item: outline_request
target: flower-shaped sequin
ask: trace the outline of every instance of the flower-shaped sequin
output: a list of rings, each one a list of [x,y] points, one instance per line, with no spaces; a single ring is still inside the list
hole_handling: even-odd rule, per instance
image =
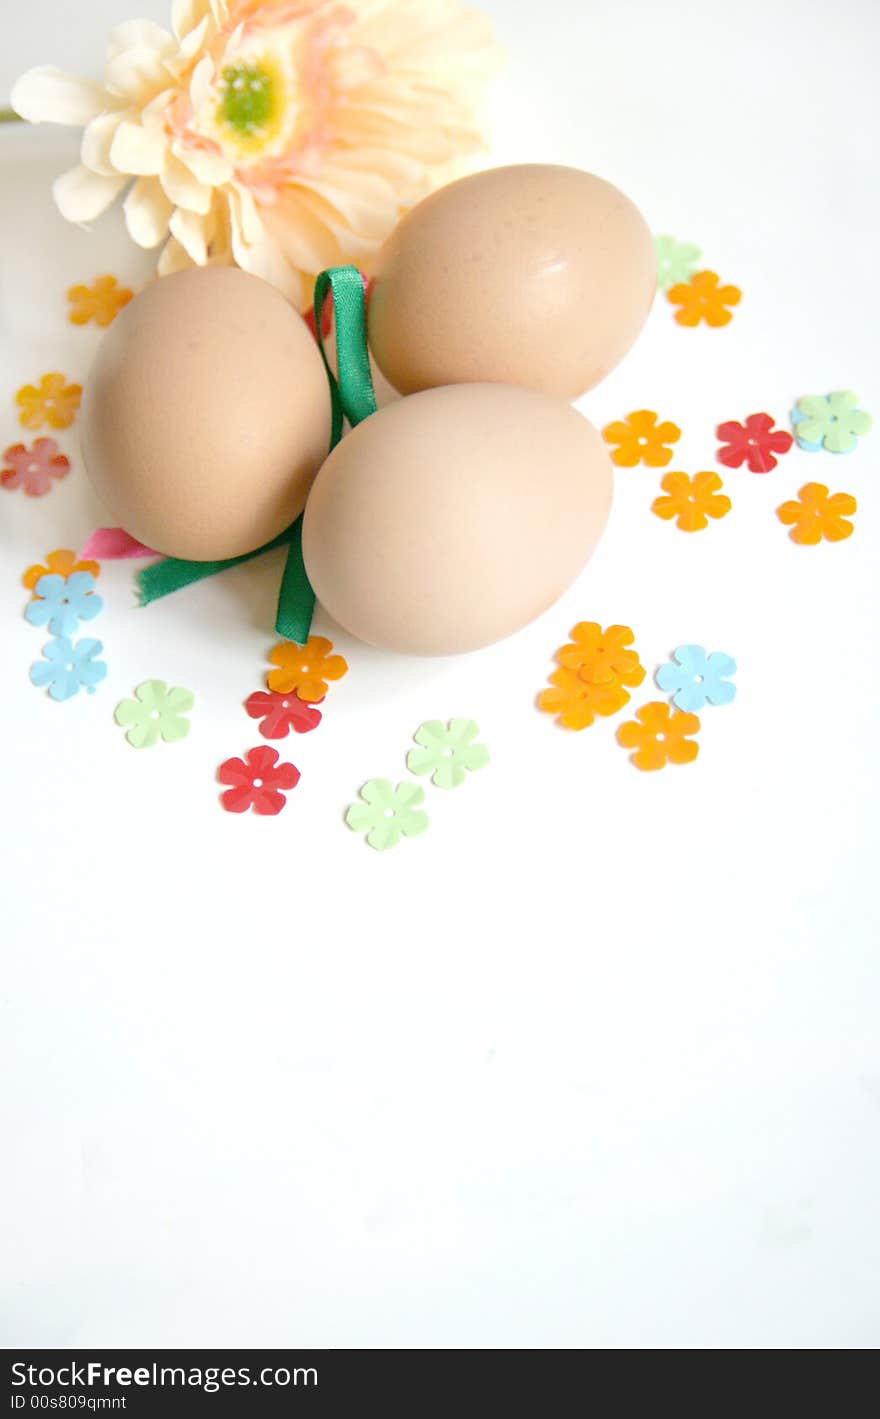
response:
[[[688,532],[705,529],[709,518],[718,519],[726,515],[731,509],[731,499],[719,491],[723,486],[721,478],[714,472],[704,471],[696,473],[693,478],[682,472],[671,472],[662,479],[661,486],[667,495],[655,498],[651,509],[656,515],[665,520],[677,519],[677,527]]]
[[[4,467],[0,475],[0,486],[10,491],[20,488],[30,497],[42,496],[49,492],[54,481],[64,478],[70,471],[70,460],[59,452],[57,443],[54,439],[43,437],[35,440],[30,448],[20,443],[7,448],[3,454]]]
[[[871,416],[858,408],[858,397],[852,391],[838,391],[825,396],[807,396],[800,399],[791,414],[798,446],[807,451],[818,451],[822,449],[835,453],[846,453],[854,451],[860,437],[868,433],[872,425]]]
[[[68,384],[64,375],[55,371],[42,376],[38,386],[24,385],[17,391],[15,399],[19,409],[19,421],[25,428],[36,430],[48,425],[55,430],[67,428],[72,424],[80,404],[82,390],[80,384]]]
[[[115,276],[104,275],[99,277],[89,286],[78,284],[69,289],[67,295],[70,306],[69,319],[71,323],[82,326],[93,320],[100,328],[106,328],[133,298],[133,293],[130,289],[120,286]]]
[[[160,737],[165,742],[174,742],[186,738],[192,725],[186,716],[193,709],[194,697],[190,691],[180,687],[169,688],[163,680],[151,680],[136,686],[134,699],[123,700],[116,708],[114,715],[117,724],[126,728],[126,741],[135,748],[150,747],[156,744]]]
[[[283,695],[293,692],[302,700],[312,704],[325,698],[328,688],[327,681],[336,681],[344,676],[348,668],[347,663],[342,656],[332,654],[333,646],[331,640],[318,636],[310,636],[304,647],[291,642],[281,642],[270,652],[269,661],[278,667],[267,675],[267,688]]]
[[[48,687],[49,696],[57,701],[64,701],[77,694],[80,688],[84,688],[92,694],[96,686],[107,676],[107,665],[97,658],[104,648],[100,641],[88,638],[80,640],[74,646],[68,638],[59,636],[44,645],[42,652],[45,659],[32,665],[30,671],[31,682],[41,688]]]
[[[543,711],[557,717],[559,722],[564,728],[579,731],[591,726],[597,716],[609,716],[615,714],[629,702],[630,696],[618,680],[605,684],[593,684],[582,678],[578,670],[562,667],[549,676],[551,687],[542,691],[538,698],[538,707]]]
[[[661,770],[667,763],[684,764],[696,759],[699,747],[692,737],[699,731],[700,721],[695,714],[672,709],[668,702],[650,702],[636,711],[636,719],[622,724],[617,731],[618,742],[625,748],[634,749],[631,760],[636,767],[644,771]]]
[[[618,466],[633,467],[642,462],[651,467],[664,467],[671,461],[673,454],[672,445],[680,439],[681,431],[674,423],[667,421],[657,424],[658,416],[654,411],[640,410],[629,413],[625,420],[612,422],[603,431],[603,437],[609,444],[617,445],[611,455],[612,461]]]
[[[676,283],[666,292],[669,302],[680,307],[675,314],[675,320],[683,326],[694,327],[702,321],[713,327],[725,326],[733,318],[730,308],[739,304],[742,292],[733,285],[720,285],[718,275],[710,271],[703,271],[694,275],[688,283]]]
[[[322,716],[320,711],[300,698],[292,691],[287,695],[271,691],[256,691],[248,698],[244,707],[251,718],[261,720],[260,732],[267,739],[284,739],[290,732],[303,733],[313,730],[320,724]]]
[[[854,530],[852,522],[846,520],[857,511],[857,499],[846,493],[829,494],[829,490],[825,485],[810,482],[801,488],[797,499],[784,502],[777,510],[778,517],[785,524],[791,526],[790,536],[793,541],[805,545],[816,545],[824,539],[835,542],[848,538]]]
[[[278,751],[263,744],[248,750],[244,759],[230,758],[221,765],[218,771],[219,782],[230,786],[221,796],[221,802],[226,811],[242,814],[251,808],[257,815],[266,816],[278,815],[287,802],[283,790],[292,790],[300,780],[300,772],[293,764],[279,761]]]
[[[723,652],[707,653],[704,647],[697,645],[682,645],[673,652],[673,659],[659,668],[655,680],[662,690],[672,695],[672,702],[678,709],[693,712],[703,709],[706,703],[716,706],[728,704],[735,698],[736,688],[729,678],[736,673],[736,661]]]
[[[69,549],[57,549],[48,553],[45,565],[35,563],[25,571],[22,578],[23,585],[33,592],[42,577],[52,575],[56,575],[67,579],[73,572],[87,572],[97,579],[100,573],[100,567],[97,561],[80,559],[75,552]]]
[[[424,790],[419,786],[406,783],[393,787],[390,781],[383,779],[374,779],[365,783],[359,791],[359,801],[349,805],[345,815],[345,822],[353,831],[366,833],[366,844],[378,851],[384,851],[398,845],[402,836],[413,837],[425,831],[429,825],[428,814],[417,807],[424,801]]]
[[[80,622],[89,621],[99,614],[103,607],[103,599],[95,592],[95,578],[89,571],[77,571],[66,578],[57,574],[49,574],[40,578],[35,587],[35,596],[27,605],[25,612],[26,619],[35,626],[47,626],[54,635],[69,636],[77,630]]]
[[[415,743],[421,747],[409,751],[406,762],[410,772],[418,776],[431,775],[431,781],[435,786],[447,789],[462,785],[468,772],[483,768],[489,761],[489,751],[485,744],[475,742],[480,728],[472,719],[455,718],[445,724],[439,720],[424,722],[414,734]]]
[[[660,290],[666,290],[673,285],[689,282],[696,271],[702,254],[701,249],[693,244],[681,242],[669,235],[658,235],[654,240],[657,263],[657,285]]]
[[[636,688],[643,681],[645,674],[637,652],[629,648],[634,640],[634,632],[627,626],[613,625],[603,629],[599,623],[580,622],[571,630],[572,641],[557,652],[557,659],[561,666],[577,671],[581,679],[595,685],[609,685],[617,683]]]
[[[793,443],[792,435],[785,430],[775,428],[773,418],[764,412],[747,416],[744,425],[733,420],[720,424],[716,430],[718,438],[724,442],[717,452],[718,461],[726,467],[739,468],[745,462],[752,473],[767,473],[777,466],[777,454],[784,454],[789,451]]]

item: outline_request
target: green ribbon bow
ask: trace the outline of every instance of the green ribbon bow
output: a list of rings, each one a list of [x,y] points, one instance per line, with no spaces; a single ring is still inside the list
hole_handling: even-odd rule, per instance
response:
[[[315,287],[314,312],[319,348],[329,380],[332,412],[330,452],[341,439],[344,416],[353,426],[377,410],[367,347],[365,291],[363,277],[355,266],[345,266],[328,269],[318,276]],[[137,574],[142,606],[191,584],[252,559],[281,545],[290,545],[280,588],[275,629],[281,637],[304,645],[309,635],[315,600],[302,557],[302,514],[290,527],[269,542],[251,552],[225,560],[202,562],[168,557],[143,569]],[[338,379],[332,372],[325,352],[322,327],[325,301],[331,290],[335,308]]]

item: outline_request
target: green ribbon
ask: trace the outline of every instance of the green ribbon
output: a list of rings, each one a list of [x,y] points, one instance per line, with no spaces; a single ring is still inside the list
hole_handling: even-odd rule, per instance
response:
[[[314,304],[318,343],[330,386],[332,416],[330,453],[342,436],[343,416],[353,425],[376,411],[367,344],[364,281],[356,266],[343,266],[322,272],[316,280]],[[304,645],[308,638],[316,598],[307,576],[302,553],[302,515],[290,527],[269,542],[251,552],[227,560],[203,562],[168,557],[141,570],[137,576],[142,606],[184,587],[252,559],[279,546],[290,544],[279,594],[275,630],[281,637]],[[327,294],[332,289],[335,310],[338,378],[332,373],[323,345],[322,316]]]

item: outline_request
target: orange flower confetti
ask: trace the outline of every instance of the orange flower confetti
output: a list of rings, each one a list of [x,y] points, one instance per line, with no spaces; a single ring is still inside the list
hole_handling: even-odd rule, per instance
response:
[[[133,293],[130,289],[120,286],[115,276],[105,275],[99,277],[89,286],[79,284],[70,288],[66,294],[70,304],[69,321],[76,325],[84,325],[93,320],[99,327],[106,328],[115,318],[121,309],[133,299]]]
[[[269,661],[279,668],[268,673],[267,685],[270,690],[283,694],[295,692],[298,698],[308,703],[316,703],[324,698],[328,689],[327,681],[341,680],[349,667],[343,656],[331,654],[333,647],[331,640],[318,636],[310,636],[304,648],[292,642],[281,642],[270,652]]]
[[[618,445],[611,454],[612,461],[620,467],[633,467],[642,462],[651,467],[665,467],[671,460],[674,450],[668,446],[678,441],[682,432],[674,423],[667,421],[657,424],[657,413],[642,409],[628,414],[625,420],[612,422],[603,431],[603,438],[610,444]]]
[[[538,698],[538,706],[542,711],[557,716],[560,724],[566,728],[577,731],[592,725],[596,716],[611,716],[622,708],[630,699],[628,692],[616,681],[610,684],[592,684],[586,680],[574,669],[564,667],[553,672],[550,676],[551,687],[542,691]]]
[[[703,271],[694,275],[689,282],[676,284],[667,291],[667,297],[671,304],[681,307],[675,314],[676,321],[683,326],[696,327],[702,319],[711,327],[720,327],[730,323],[733,314],[727,307],[738,305],[741,299],[741,290],[733,285],[719,285],[719,278],[715,272]]]
[[[64,374],[52,372],[42,376],[39,386],[24,385],[16,393],[15,400],[20,409],[19,418],[21,424],[28,429],[39,429],[48,424],[52,429],[63,429],[71,425],[79,408],[82,390],[79,384],[67,384]]]
[[[652,511],[664,520],[676,518],[678,527],[682,530],[690,532],[704,529],[708,524],[708,518],[718,519],[726,515],[731,509],[730,497],[719,493],[724,484],[716,472],[703,471],[694,475],[693,479],[683,472],[671,472],[662,479],[661,484],[667,495],[656,498],[652,504]]]
[[[631,756],[632,763],[643,772],[662,769],[667,763],[682,764],[694,761],[699,753],[699,744],[691,737],[700,730],[700,720],[695,714],[674,710],[667,702],[651,702],[636,711],[636,719],[622,724],[617,731],[618,741],[623,747],[636,750]]]
[[[580,622],[571,631],[572,642],[557,651],[557,658],[561,666],[578,671],[579,678],[593,685],[606,685],[618,683],[631,687],[640,685],[645,677],[645,670],[640,664],[638,652],[626,648],[634,641],[634,632],[627,626],[613,625],[604,630],[598,623]]]
[[[786,501],[777,510],[778,517],[785,525],[791,525],[790,538],[801,545],[816,545],[824,539],[835,542],[848,538],[854,530],[852,522],[846,519],[857,511],[857,499],[846,493],[837,493],[829,496],[829,490],[825,485],[811,482],[801,487],[797,500]]]
[[[75,552],[69,549],[56,549],[48,554],[45,565],[36,564],[28,568],[23,575],[22,580],[25,587],[33,591],[38,581],[45,575],[53,574],[62,576],[66,580],[73,572],[90,572],[95,578],[100,575],[100,567],[97,562],[90,560],[80,560]]]

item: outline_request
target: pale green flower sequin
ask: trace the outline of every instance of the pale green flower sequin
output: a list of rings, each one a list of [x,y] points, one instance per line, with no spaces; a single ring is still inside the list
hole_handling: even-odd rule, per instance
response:
[[[153,680],[140,684],[135,691],[135,699],[124,700],[116,707],[115,721],[127,730],[125,738],[135,748],[154,746],[160,737],[166,742],[173,742],[184,738],[190,731],[191,723],[185,716],[193,709],[194,697],[190,691],[179,687],[169,689],[165,681]]]
[[[464,784],[467,773],[484,767],[489,762],[489,752],[485,744],[473,742],[479,733],[477,722],[467,719],[452,719],[446,726],[440,721],[427,721],[415,732],[414,739],[420,748],[410,750],[407,757],[407,768],[414,774],[420,776],[431,774],[434,786],[448,789]]]
[[[366,842],[378,852],[398,846],[401,836],[413,837],[425,831],[429,825],[428,815],[417,807],[424,799],[424,791],[415,784],[400,784],[395,789],[387,779],[374,779],[365,783],[358,793],[361,801],[349,805],[344,820],[353,831],[366,833]]]
[[[654,238],[655,249],[657,260],[657,284],[659,290],[666,290],[677,284],[687,284],[698,269],[702,254],[701,249],[695,245],[677,241],[673,236],[661,235]]]
[[[871,416],[858,408],[858,396],[850,391],[837,391],[824,396],[805,396],[798,401],[791,416],[797,442],[800,448],[810,451],[826,450],[835,453],[851,453],[857,446],[858,438],[869,432],[872,424]]]

